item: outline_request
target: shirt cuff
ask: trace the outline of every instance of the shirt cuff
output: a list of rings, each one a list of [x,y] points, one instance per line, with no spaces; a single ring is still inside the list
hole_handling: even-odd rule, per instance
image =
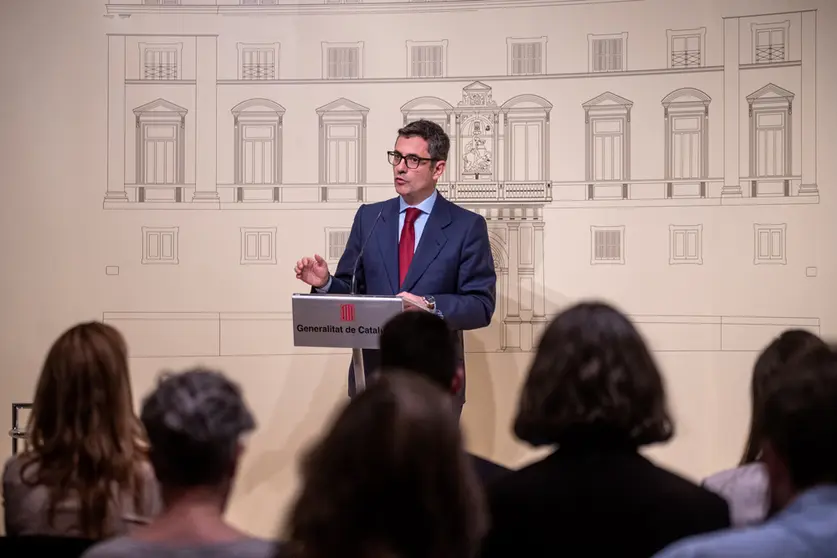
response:
[[[314,288],[316,292],[323,293],[328,293],[329,290],[332,284],[332,277],[330,274],[327,283],[322,287],[316,287]]]

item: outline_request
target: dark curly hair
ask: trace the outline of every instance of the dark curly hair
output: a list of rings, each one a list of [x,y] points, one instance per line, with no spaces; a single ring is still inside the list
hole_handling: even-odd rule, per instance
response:
[[[518,411],[514,424],[514,433],[520,439],[534,445],[556,445],[588,442],[595,440],[639,446],[667,441],[673,436],[674,426],[667,409],[665,391],[660,372],[641,335],[627,317],[609,305],[599,302],[584,302],[568,308],[553,320],[543,335],[521,393]]]
[[[467,558],[474,555],[486,528],[483,493],[463,447],[459,424],[450,404],[450,396],[428,379],[411,372],[398,370],[384,372],[364,391],[350,401],[319,443],[301,461],[302,489],[288,516],[283,545],[276,558],[379,558],[383,557],[416,558]]]
[[[150,458],[160,484],[180,487],[217,485],[227,479],[237,455],[239,439],[242,435],[255,429],[255,420],[244,402],[239,386],[219,372],[202,368],[196,368],[177,374],[164,374],[153,392],[144,399],[141,412],[141,419],[147,432],[151,447]]]

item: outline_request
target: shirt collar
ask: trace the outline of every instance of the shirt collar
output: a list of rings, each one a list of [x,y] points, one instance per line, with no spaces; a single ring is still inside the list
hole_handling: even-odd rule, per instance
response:
[[[422,211],[423,213],[430,214],[438,196],[438,191],[434,188],[433,192],[430,196],[420,203],[414,206],[411,206],[405,202],[403,198],[399,197],[400,208],[399,212],[404,213],[408,207],[415,207]]]

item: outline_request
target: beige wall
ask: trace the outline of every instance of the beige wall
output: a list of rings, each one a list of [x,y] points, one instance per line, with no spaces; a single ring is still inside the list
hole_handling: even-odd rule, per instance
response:
[[[238,0],[182,0],[174,6],[144,6],[141,0],[16,1],[4,2],[0,14],[2,253],[3,268],[0,403],[7,418],[10,403],[30,401],[44,351],[62,330],[80,320],[103,319],[119,327],[130,341],[137,401],[160,370],[203,363],[221,368],[241,382],[261,425],[242,469],[229,517],[257,534],[272,535],[295,488],[296,458],[345,398],[347,352],[294,348],[289,328],[290,294],[303,289],[290,272],[296,258],[317,252],[335,257],[358,204],[393,196],[385,154],[403,120],[423,116],[446,124],[455,149],[441,192],[488,218],[501,295],[492,327],[468,335],[468,400],[463,419],[471,449],[512,466],[536,455],[509,435],[517,394],[537,334],[554,311],[583,297],[602,297],[627,310],[645,331],[665,372],[679,431],[674,442],[650,451],[660,461],[695,478],[735,463],[746,430],[748,369],[765,341],[786,327],[805,327],[831,337],[836,331],[834,215],[835,43],[837,8],[827,0],[594,2],[453,0],[421,2],[275,2],[276,6],[240,6]],[[352,79],[327,79],[329,46],[357,47]],[[610,72],[598,73],[591,40],[611,38]],[[424,66],[408,62],[413,46],[438,46]],[[485,150],[466,155],[478,119]],[[409,77],[413,67],[442,72],[430,77]],[[467,166],[486,156],[477,178]],[[263,52],[253,60],[240,53],[253,46]],[[540,53],[517,61],[515,52]]]

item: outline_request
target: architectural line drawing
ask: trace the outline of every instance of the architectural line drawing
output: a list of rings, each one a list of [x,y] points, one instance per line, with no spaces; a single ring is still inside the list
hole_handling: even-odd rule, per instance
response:
[[[696,83],[662,94],[663,146],[633,145],[631,128],[637,109],[647,118],[649,101],[621,97],[618,84],[585,101],[580,98],[585,123],[562,116],[556,123],[563,133],[585,134],[585,169],[548,148],[526,172],[505,146],[533,133],[544,146],[554,138],[552,117],[543,120],[544,132],[525,132],[517,122],[507,131],[513,113],[501,110],[503,122],[489,122],[484,108],[465,118],[480,120],[468,131],[451,122],[446,129],[474,136],[456,148],[470,150],[467,156],[459,154],[444,178],[453,201],[480,203],[494,201],[495,175],[486,174],[490,157],[504,156],[497,170],[503,176],[535,176],[545,187],[544,203],[549,208],[602,207],[666,207],[682,205],[747,205],[819,203],[816,179],[816,11],[800,11],[773,17],[757,15],[723,19],[723,35],[709,35],[706,27],[660,30],[667,43],[666,67],[643,69],[635,62],[627,66],[628,33],[587,36],[590,55],[587,72],[546,72],[547,47],[558,38],[513,36],[506,39],[506,60],[489,80],[448,75],[448,61],[453,55],[447,40],[407,41],[407,66],[402,77],[366,76],[364,41],[341,43],[322,41],[321,75],[329,79],[279,77],[282,56],[294,56],[279,43],[223,42],[213,35],[109,35],[108,174],[105,209],[242,209],[238,204],[248,203],[248,209],[283,209],[327,203],[330,208],[379,200],[391,194],[391,186],[368,150],[369,127],[397,126],[392,110],[368,119],[375,109],[362,103],[372,92],[365,89],[312,109],[318,116],[319,171],[305,179],[287,180],[285,130],[288,87],[316,83],[327,85],[347,80],[368,89],[384,83],[460,83],[463,97],[492,93],[491,81],[516,80],[524,89],[512,99],[526,98],[525,80],[589,79],[679,73],[691,76]],[[402,108],[402,117],[424,113],[441,121],[467,112],[467,102],[438,98],[435,106]],[[663,156],[656,173],[634,172],[637,161]],[[739,108],[742,82],[752,83],[757,71],[759,85],[744,97],[748,110],[747,119]],[[708,59],[704,54],[706,42],[723,40],[723,59]],[[803,35],[794,39],[785,23],[798,17]],[[310,133],[294,128],[292,134],[313,149]],[[127,109],[137,124],[131,133],[124,124]],[[798,68],[798,79],[778,73],[782,68]],[[536,95],[544,110],[553,106],[548,97]],[[510,197],[506,184],[496,190],[504,198]],[[748,145],[745,152],[734,149],[740,142]],[[749,157],[743,173],[740,157]]]
[[[669,68],[692,68],[706,66],[706,26],[692,29],[666,29],[666,42],[668,51],[666,59]]]
[[[672,225],[669,225],[669,265],[703,265],[703,224],[689,225]]]
[[[476,10],[484,8],[503,9],[572,6],[591,4],[611,4],[640,2],[644,0],[421,0],[377,0],[358,2],[311,0],[295,1],[291,4],[282,4],[274,0],[206,0],[199,4],[186,4],[178,0],[108,0],[106,7],[107,13],[129,18],[132,14],[179,14],[240,15],[319,15],[348,14],[355,15],[456,12],[463,10]]]
[[[591,248],[590,265],[624,265],[626,262],[626,250],[625,225],[607,226],[591,225],[590,229],[591,233],[590,244]]]
[[[273,265],[277,264],[276,243],[277,227],[240,227],[241,247],[240,265]]]
[[[395,42],[385,57],[376,36],[360,28],[339,35],[311,37],[312,52],[266,26],[254,38],[237,36],[233,27],[217,35],[108,34],[108,105],[109,169],[104,208],[108,210],[240,210],[240,265],[276,265],[278,227],[249,226],[247,210],[341,211],[316,223],[328,262],[336,266],[350,231],[344,221],[349,210],[394,196],[382,140],[404,123],[423,117],[439,123],[451,138],[450,158],[437,187],[443,196],[486,217],[497,276],[497,307],[493,323],[479,334],[486,353],[531,351],[548,319],[545,242],[558,232],[546,227],[544,213],[553,209],[654,208],[781,205],[820,203],[816,175],[816,10],[803,10],[776,15],[752,14],[698,21],[681,28],[658,28],[655,39],[659,56],[647,56],[633,27],[621,22],[575,36],[517,28],[477,43],[430,36],[407,36]],[[156,18],[202,13],[271,15],[306,13],[360,18],[379,9],[403,14],[429,6],[463,18],[467,7],[461,2],[324,2],[278,6],[270,0],[189,1],[187,5],[106,5],[111,13],[154,13]],[[588,219],[591,272],[602,278],[610,265],[627,265],[627,229],[637,236],[632,246],[642,250],[641,233],[626,218]],[[668,234],[668,265],[702,265],[705,215],[664,218],[658,234]],[[754,264],[786,263],[785,230],[768,224],[782,219],[759,215],[747,219],[755,224]],[[143,231],[143,263],[179,264],[178,228]],[[219,332],[217,355],[252,354]],[[214,322],[219,331],[248,320],[219,318]],[[476,4],[513,5],[492,0],[469,1],[467,15]],[[473,66],[484,76],[456,75]],[[554,56],[575,51],[580,57]]]
[[[341,349],[306,348],[293,347],[292,318],[290,312],[261,312],[239,313],[215,312],[103,312],[103,321],[111,324],[123,331],[132,348],[132,358],[277,356],[300,354],[332,354],[346,352]],[[648,339],[653,352],[757,352],[778,332],[791,327],[805,328],[819,335],[820,319],[816,317],[746,316],[716,315],[673,315],[629,315]],[[469,354],[481,351],[466,350]]]
[[[593,73],[619,72],[628,70],[628,32],[610,34],[588,34],[588,72]]]
[[[787,265],[786,242],[787,223],[771,224],[766,224],[756,223],[754,226],[754,252],[753,263],[756,265],[772,264]]]
[[[146,265],[179,265],[179,227],[175,226],[171,227],[148,227],[144,226],[142,229],[142,257],[141,264]]]

